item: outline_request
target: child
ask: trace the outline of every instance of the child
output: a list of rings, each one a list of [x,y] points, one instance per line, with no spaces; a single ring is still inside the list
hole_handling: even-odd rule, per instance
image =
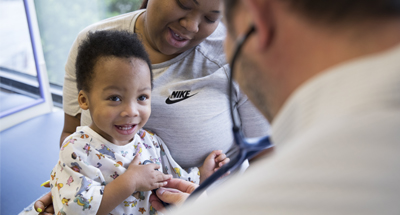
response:
[[[79,104],[82,109],[89,110],[93,121],[90,126],[80,127],[65,140],[61,148],[59,161],[52,171],[50,180],[52,196],[56,214],[156,214],[149,202],[150,191],[165,185],[167,180],[176,177],[197,183],[201,182],[221,166],[230,161],[222,151],[214,151],[205,160],[203,166],[184,170],[173,160],[165,144],[155,135],[141,129],[147,121],[150,115],[152,80],[151,64],[146,52],[140,41],[134,34],[124,31],[98,31],[89,34],[87,39],[80,45],[76,63],[77,86],[80,91],[78,97]]]

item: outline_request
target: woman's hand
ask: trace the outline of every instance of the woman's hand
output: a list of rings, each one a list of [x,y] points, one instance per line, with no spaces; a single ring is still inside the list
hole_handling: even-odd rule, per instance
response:
[[[153,207],[158,211],[162,212],[166,210],[161,202],[162,201],[176,206],[180,206],[188,197],[188,196],[199,186],[195,184],[181,179],[174,178],[172,179],[167,181],[167,185],[164,187],[159,188],[156,192],[156,194],[153,193],[150,197],[150,202]]]
[[[229,162],[231,160],[225,155],[227,154],[222,153],[222,150],[215,150],[208,155],[203,164],[200,168],[199,166],[200,176],[200,183],[201,183],[210,176],[221,167]]]
[[[51,192],[50,192],[43,196],[34,203],[34,207],[37,212],[39,212],[39,215],[53,215],[54,213],[54,208],[53,208]]]

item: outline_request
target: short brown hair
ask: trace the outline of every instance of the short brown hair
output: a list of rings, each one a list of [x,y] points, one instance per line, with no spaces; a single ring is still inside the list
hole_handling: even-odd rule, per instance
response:
[[[327,23],[336,24],[344,23],[353,20],[377,19],[381,18],[400,17],[400,0],[281,0],[282,2],[286,2],[294,12],[297,12],[311,20]],[[238,0],[225,0],[225,15],[228,20],[232,18],[232,8],[236,5]]]

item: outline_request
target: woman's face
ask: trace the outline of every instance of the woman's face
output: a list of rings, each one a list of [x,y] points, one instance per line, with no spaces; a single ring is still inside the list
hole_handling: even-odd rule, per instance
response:
[[[174,55],[179,54],[199,44],[215,30],[219,23],[222,15],[222,0],[149,0],[144,18],[144,35],[149,46],[155,51],[160,52],[164,55]]]

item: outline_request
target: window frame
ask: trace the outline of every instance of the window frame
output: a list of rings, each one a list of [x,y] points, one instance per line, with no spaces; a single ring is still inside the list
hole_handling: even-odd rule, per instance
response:
[[[28,102],[22,105],[0,112],[0,131],[4,130],[17,124],[29,119],[52,111],[53,104],[50,90],[50,86],[48,81],[46,68],[42,49],[38,25],[36,17],[36,13],[33,0],[23,0],[27,22],[31,44],[37,76],[37,85],[35,86],[34,82],[29,80],[30,79],[29,75],[24,75],[12,70],[6,71],[1,73],[2,82],[8,82],[9,84],[2,83],[2,88],[7,89],[7,85],[12,91],[17,91],[24,92],[31,95],[36,93],[30,93],[23,89],[39,89],[39,97],[34,101]]]

